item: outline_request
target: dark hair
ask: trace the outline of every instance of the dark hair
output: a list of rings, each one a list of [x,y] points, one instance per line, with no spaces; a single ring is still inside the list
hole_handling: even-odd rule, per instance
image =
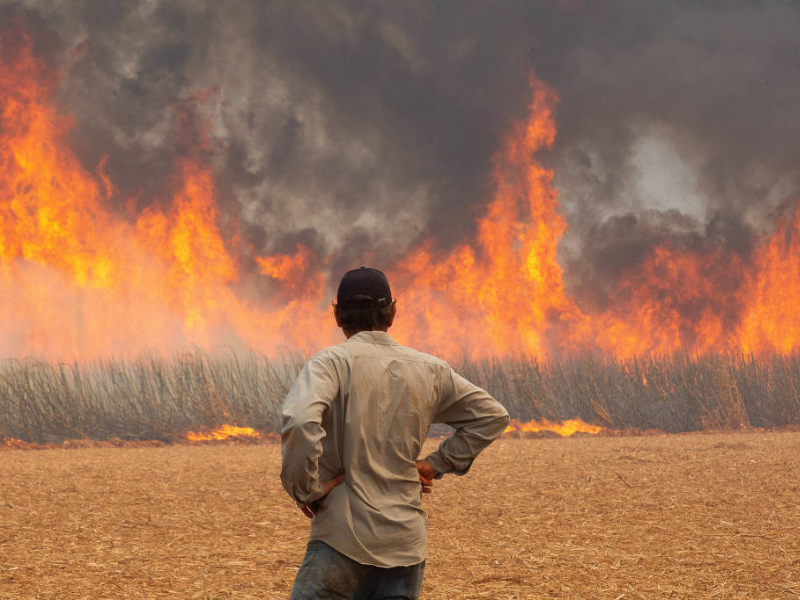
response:
[[[363,308],[344,308],[335,304],[335,313],[339,324],[345,331],[366,331],[383,329],[387,329],[392,323],[392,312],[395,304],[394,301],[384,306],[376,307],[372,306]],[[360,296],[353,296],[350,300],[358,301]],[[365,301],[371,301],[372,297],[364,296]]]

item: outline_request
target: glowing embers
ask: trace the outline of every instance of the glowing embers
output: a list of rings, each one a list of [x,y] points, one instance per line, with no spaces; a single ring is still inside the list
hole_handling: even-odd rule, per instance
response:
[[[187,432],[186,439],[190,441],[218,441],[230,439],[261,439],[261,433],[249,427],[241,427],[229,425],[224,425],[216,429],[206,432]]]
[[[601,432],[603,428],[598,426],[586,423],[580,419],[575,419],[560,421],[550,421],[545,419],[538,421],[533,420],[524,423],[512,418],[504,433],[528,433],[551,432],[555,433],[563,437],[567,437],[577,433],[592,434],[596,434]]]

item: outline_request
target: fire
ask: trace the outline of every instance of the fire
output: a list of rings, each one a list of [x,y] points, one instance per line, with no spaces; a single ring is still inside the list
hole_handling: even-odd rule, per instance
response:
[[[208,432],[187,432],[186,439],[190,441],[204,441],[223,440],[231,438],[260,438],[261,434],[257,431],[248,427],[241,427],[229,425],[225,425]]]
[[[0,33],[0,350],[1,356],[83,360],[151,352],[168,353],[188,346],[211,352],[224,344],[272,355],[285,348],[309,352],[341,340],[328,311],[337,273],[328,274],[337,257],[320,256],[303,243],[286,253],[261,254],[240,238],[235,210],[224,211],[209,158],[214,144],[196,109],[214,90],[191,97],[176,112],[175,140],[181,147],[158,199],[122,198],[100,162],[94,169],[84,167],[73,152],[67,137],[74,125],[51,102],[60,76],[37,52],[22,23],[15,23]],[[438,250],[434,238],[411,248],[386,269],[399,301],[394,334],[400,341],[453,359],[525,355],[544,359],[587,351],[602,351],[622,358],[654,353],[724,351],[791,352],[800,347],[800,315],[793,307],[800,294],[800,212],[794,211],[746,260],[710,243],[692,250],[668,243],[654,248],[646,260],[624,272],[600,308],[567,293],[557,247],[567,228],[553,184],[553,172],[536,158],[556,140],[555,113],[557,92],[532,75],[529,117],[513,125],[494,156],[491,174],[495,190],[478,217],[475,239],[465,239],[448,251]]]
[[[221,225],[227,217],[219,212],[213,172],[203,161],[201,149],[210,143],[201,132],[191,132],[186,113],[180,114],[176,138],[200,135],[199,145],[175,162],[172,176],[164,185],[165,202],[150,205],[131,220],[116,210],[110,201],[115,190],[99,165],[97,173],[86,172],[70,149],[65,136],[73,125],[48,103],[59,75],[46,69],[34,53],[32,41],[17,28],[3,32],[5,49],[0,59],[0,120],[0,195],[0,353],[6,356],[34,355],[52,359],[75,358],[82,360],[114,355],[133,355],[151,351],[167,352],[189,346],[212,350],[221,344],[238,344],[268,353],[281,346],[311,351],[322,341],[334,341],[333,326],[321,329],[316,318],[324,280],[322,275],[288,281],[280,257],[262,257],[259,263],[276,283],[276,302],[249,300],[235,289],[240,283],[242,266],[235,236],[225,237]],[[299,298],[281,305],[288,292]],[[313,265],[300,248],[300,262]]]
[[[800,295],[800,208],[796,207],[792,218],[784,220],[770,240],[756,251],[754,272],[750,273],[741,293],[747,302],[739,332],[741,337],[741,347],[746,352],[761,352],[773,350],[788,353],[800,347],[800,313],[795,306]]]
[[[513,418],[504,433],[517,432],[527,432],[534,433],[544,431],[554,432],[563,437],[567,437],[577,433],[597,434],[602,431],[602,427],[597,426],[586,423],[580,419],[575,419],[556,422],[548,420],[521,422]]]
[[[466,241],[448,253],[434,253],[429,241],[400,260],[391,278],[398,283],[403,317],[395,328],[405,340],[423,344],[448,356],[480,358],[518,354],[531,355],[543,359],[588,351],[602,351],[622,359],[651,354],[722,352],[790,352],[800,347],[800,317],[793,306],[800,292],[800,208],[766,239],[748,264],[737,255],[709,243],[691,250],[666,243],[655,247],[640,264],[625,271],[601,309],[586,307],[567,295],[557,257],[557,246],[567,226],[559,213],[557,191],[552,187],[553,173],[537,162],[536,152],[547,149],[556,137],[552,111],[558,97],[547,85],[532,76],[533,97],[527,122],[516,125],[495,157],[493,173],[497,191],[478,222],[478,236],[474,243]]]
[[[579,338],[586,333],[587,321],[565,292],[561,268],[556,259],[558,242],[566,229],[564,218],[557,212],[557,194],[552,186],[553,172],[541,166],[534,158],[535,151],[551,146],[556,136],[551,110],[557,98],[555,92],[541,81],[532,77],[533,98],[528,122],[518,124],[495,158],[493,172],[497,191],[478,224],[478,238],[475,246],[465,242],[446,255],[433,254],[430,242],[409,254],[391,274],[402,302],[403,318],[397,322],[396,331],[402,339],[420,341],[448,356],[499,356],[515,353],[544,357],[553,349],[553,338],[567,327]]]
[[[736,350],[736,338],[730,334],[735,331],[737,313],[741,310],[737,297],[731,293],[743,276],[744,265],[737,257],[726,255],[716,249],[705,249],[701,252],[689,253],[670,246],[661,246],[655,248],[638,269],[625,274],[611,297],[608,310],[602,314],[592,315],[593,339],[597,346],[622,358],[653,353],[665,354],[683,350],[698,352]]]

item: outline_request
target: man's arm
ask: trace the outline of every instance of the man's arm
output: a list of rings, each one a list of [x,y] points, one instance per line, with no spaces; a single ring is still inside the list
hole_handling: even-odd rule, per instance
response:
[[[437,479],[450,472],[460,475],[466,474],[475,458],[482,450],[503,433],[509,422],[509,417],[505,408],[486,392],[449,369],[449,381],[445,380],[443,387],[444,394],[434,419],[435,422],[443,422],[455,428],[455,432],[441,443],[438,449],[426,457],[425,461],[430,464]],[[420,474],[427,476],[428,472]]]
[[[313,516],[315,502],[324,496],[342,480],[338,478],[329,482],[319,482],[318,460],[322,453],[321,439],[326,435],[321,425],[322,417],[338,393],[339,389],[338,381],[331,369],[318,359],[311,359],[302,369],[282,406],[282,420],[281,441],[282,462],[281,481],[285,489],[307,516]]]

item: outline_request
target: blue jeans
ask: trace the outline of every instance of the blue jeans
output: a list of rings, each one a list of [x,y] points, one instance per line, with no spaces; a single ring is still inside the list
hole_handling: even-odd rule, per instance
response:
[[[306,555],[296,577],[290,600],[323,600],[332,599],[373,600],[418,600],[421,591],[425,562],[406,567],[383,568],[361,564],[340,553],[320,540],[313,540],[308,543]]]

